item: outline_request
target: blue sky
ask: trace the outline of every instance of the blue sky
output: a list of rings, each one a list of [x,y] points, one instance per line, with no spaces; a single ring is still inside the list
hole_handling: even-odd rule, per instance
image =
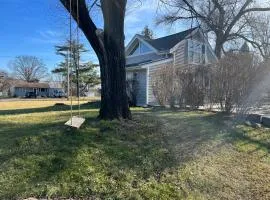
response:
[[[8,70],[8,63],[17,56],[22,55],[33,55],[41,58],[50,70],[54,68],[59,61],[61,61],[61,57],[55,55],[55,50],[54,46],[63,43],[68,36],[68,19],[67,14],[59,2],[59,0],[0,0],[0,39],[0,69]],[[156,37],[158,37],[184,30],[184,26],[173,27],[155,26],[155,21],[157,9],[157,4],[156,0],[146,0],[142,5],[138,5],[134,0],[130,0],[128,7],[128,13],[125,20],[125,28],[126,42],[127,44],[134,34],[139,33],[145,25],[149,25],[154,31]],[[82,41],[90,51],[83,56],[83,60],[97,62],[96,57],[82,34],[80,34],[81,43]],[[100,26],[102,23],[99,17],[95,17],[95,22]]]

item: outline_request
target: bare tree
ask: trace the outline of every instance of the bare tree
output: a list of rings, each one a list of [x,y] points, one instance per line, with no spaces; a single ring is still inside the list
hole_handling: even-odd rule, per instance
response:
[[[72,1],[68,0],[60,0],[69,13],[70,12],[84,34],[97,55],[99,61],[101,78],[101,105],[99,117],[103,119],[116,119],[122,118],[127,119],[132,117],[129,109],[126,88],[125,58],[124,33],[124,20],[127,1],[125,0],[93,0],[89,6],[87,6],[87,1],[85,0]],[[97,28],[90,15],[91,10],[95,5],[101,7],[104,25],[104,30]]]
[[[257,48],[264,59],[265,60],[269,60],[270,58],[270,16],[268,15],[261,15],[258,17],[250,17],[248,20],[251,32],[251,36],[250,43],[251,43],[253,47]],[[249,36],[245,37],[248,38],[248,37]]]
[[[223,50],[226,43],[240,38],[245,40],[248,42],[252,42],[252,38],[248,37],[246,33],[249,27],[248,17],[256,13],[261,12],[270,11],[270,7],[269,3],[266,7],[261,7],[262,4],[258,5],[252,0],[160,0],[166,8],[167,13],[161,17],[158,21],[158,23],[162,23],[171,24],[175,22],[182,21],[193,22],[196,20],[203,26],[206,32],[214,34],[215,38],[215,52],[218,58],[220,58]]]
[[[6,72],[2,71],[0,71],[0,92],[3,92],[8,89],[9,85],[8,80],[7,81],[8,76]]]
[[[24,80],[28,82],[38,81],[43,78],[47,76],[47,69],[45,66],[45,65],[42,60],[34,56],[19,56],[14,59],[14,60],[10,62],[10,67],[15,77],[19,79]]]

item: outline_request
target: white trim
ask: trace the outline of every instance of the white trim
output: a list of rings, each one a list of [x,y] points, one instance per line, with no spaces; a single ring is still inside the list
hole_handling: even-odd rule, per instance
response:
[[[140,54],[134,55],[129,55],[125,57],[127,58],[132,58],[138,56],[147,55],[148,54],[152,54],[156,52],[150,51],[152,52],[148,52]]]
[[[131,46],[133,43],[138,37],[137,33],[131,40],[128,44],[125,49],[125,52],[127,52],[127,51]]]
[[[141,65],[142,68],[152,67],[153,66],[166,63],[173,61],[173,58],[169,58],[167,59],[166,59],[154,62],[148,63]]]
[[[138,66],[126,67],[126,71],[131,71],[139,69],[143,69],[142,66],[136,65]]]
[[[149,99],[149,90],[148,92],[149,86],[149,67],[147,67],[146,72],[146,105],[148,105],[149,101],[148,97]]]

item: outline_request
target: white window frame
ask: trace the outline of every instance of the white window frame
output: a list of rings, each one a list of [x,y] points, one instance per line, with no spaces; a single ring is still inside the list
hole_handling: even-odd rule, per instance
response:
[[[126,57],[133,57],[143,55],[149,54],[153,53],[152,49],[147,45],[144,43],[141,42],[143,41],[138,40],[138,45],[139,53],[134,55],[135,54],[130,54]],[[144,45],[149,48],[150,51],[146,52],[142,52],[141,49],[141,45]],[[137,46],[135,43],[134,48]],[[133,49],[129,52],[131,52],[135,49]]]
[[[188,49],[187,54],[188,64],[193,64],[197,65],[204,64],[206,61],[206,47],[205,43],[200,42],[195,40],[189,39],[188,40]],[[194,62],[194,58],[193,56],[191,61],[190,58],[190,52],[197,53],[195,54],[200,54],[200,62]],[[194,44],[194,43],[199,45],[200,46],[199,51],[197,49],[197,51],[193,49],[191,52],[190,48],[191,42],[193,46]],[[202,48],[204,44],[204,53],[202,52]]]

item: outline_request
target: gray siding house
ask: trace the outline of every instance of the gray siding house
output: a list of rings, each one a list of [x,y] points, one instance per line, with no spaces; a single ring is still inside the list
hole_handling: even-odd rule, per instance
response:
[[[136,104],[139,106],[156,105],[158,104],[153,94],[152,85],[152,79],[155,72],[159,69],[166,66],[171,65],[178,68],[184,67],[188,65],[198,65],[213,63],[217,61],[217,58],[201,28],[197,27],[188,30],[164,37],[153,39],[148,39],[141,35],[136,34],[129,43],[126,48],[126,74],[127,80],[132,80],[136,79],[137,81]]]
[[[8,81],[10,86],[9,89],[9,96],[14,97],[25,97],[26,93],[29,92],[34,92],[37,96],[46,97],[53,97],[53,95],[59,92],[64,90],[59,86],[59,84],[48,83],[44,82],[45,83],[37,82],[28,82],[21,80],[13,79],[9,79]]]

